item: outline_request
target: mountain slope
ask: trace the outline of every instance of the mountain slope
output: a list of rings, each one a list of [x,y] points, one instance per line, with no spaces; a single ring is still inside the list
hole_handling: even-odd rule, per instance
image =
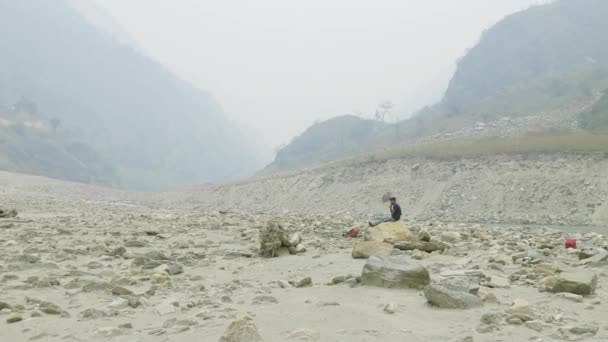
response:
[[[603,43],[608,32],[608,2],[601,0],[563,0],[535,7],[509,16],[484,33],[479,43],[461,59],[442,101],[423,109],[410,119],[386,126],[368,138],[361,140],[357,148],[362,152],[399,145],[414,145],[438,140],[487,137],[491,135],[516,139],[531,132],[553,132],[567,130],[608,128],[608,112],[605,105],[607,96],[595,103],[608,88],[608,45]],[[335,160],[347,158],[353,154],[336,149],[332,155],[326,154],[327,142],[303,151],[295,145],[301,142],[297,139],[278,154],[277,161],[289,160],[289,164],[276,162],[271,166],[286,169],[305,164],[311,154],[329,156]],[[324,135],[330,137],[339,134],[339,130],[332,131],[332,126],[328,124]]]
[[[95,147],[116,166],[123,183],[132,189],[165,189],[182,185],[229,179],[245,175],[256,167],[256,160],[247,144],[243,144],[237,128],[225,118],[220,107],[211,96],[178,79],[160,65],[117,41],[90,24],[64,0],[51,1],[35,0],[22,1],[0,0],[0,41],[4,47],[0,58],[0,103],[14,103],[23,96],[37,103],[44,111],[60,118],[65,127],[79,134],[79,138]]]
[[[316,123],[278,152],[273,162],[264,171],[265,173],[280,170],[291,169],[311,166],[357,154],[370,149],[377,145],[375,141],[377,136],[385,125],[379,121],[364,119],[351,115],[345,115],[322,122]]]
[[[608,23],[605,19],[608,14],[608,2],[601,0],[561,0],[551,4],[535,7],[509,16],[484,33],[479,43],[460,60],[455,74],[450,83],[443,102],[450,111],[455,113],[466,112],[465,108],[467,104],[498,94],[510,87],[555,73],[562,73],[588,63],[608,63],[608,45],[603,43],[608,32]]]

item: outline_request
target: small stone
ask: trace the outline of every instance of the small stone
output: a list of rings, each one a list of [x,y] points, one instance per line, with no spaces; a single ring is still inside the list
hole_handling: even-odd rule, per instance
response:
[[[183,266],[179,264],[173,263],[171,263],[167,265],[167,267],[166,272],[170,275],[177,275],[183,273]]]
[[[125,323],[118,326],[121,329],[132,329],[133,327],[134,326],[130,323]]]
[[[418,234],[418,239],[422,241],[429,242],[431,241],[432,237],[430,233],[426,230],[421,230]]]
[[[23,320],[24,319],[20,316],[17,315],[13,316],[12,316],[6,319],[6,322],[10,324],[13,323],[19,322]]]
[[[521,314],[530,314],[532,311],[531,307],[528,301],[527,301],[523,299],[515,299],[512,304],[511,309],[510,307],[511,312]]]
[[[115,286],[112,290],[112,294],[118,296],[125,296],[133,294],[131,293],[133,292],[129,290],[120,286]]]
[[[318,331],[307,329],[297,329],[290,332],[289,333],[287,337],[287,340],[291,341],[310,342],[316,342],[320,341],[320,334]]]
[[[511,317],[507,319],[507,323],[511,325],[522,325],[525,323],[519,318],[515,317]]]
[[[542,322],[535,320],[531,321],[529,321],[525,322],[525,326],[530,329],[538,332],[542,332],[543,328],[543,326]]]
[[[396,312],[396,308],[395,304],[391,303],[384,305],[384,312],[388,314],[395,314]]]
[[[578,303],[582,303],[583,302],[583,298],[582,296],[570,293],[558,293],[557,292],[556,297],[568,300],[574,302]]]
[[[581,326],[577,326],[569,328],[568,331],[573,334],[578,335],[591,334],[589,335],[595,336],[599,330],[599,326],[593,325],[579,325]]]
[[[312,287],[312,278],[310,277],[306,277],[295,284],[295,287],[298,288],[308,287]]]
[[[256,305],[271,304],[276,304],[280,302],[274,297],[270,296],[258,296],[253,299],[252,304]]]
[[[480,320],[481,322],[485,324],[492,325],[497,324],[500,320],[500,318],[498,314],[496,313],[486,313],[484,314],[483,314]]]

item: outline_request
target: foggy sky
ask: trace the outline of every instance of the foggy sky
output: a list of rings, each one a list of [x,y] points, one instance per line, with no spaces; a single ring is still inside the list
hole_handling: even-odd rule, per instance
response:
[[[440,98],[453,72],[456,60],[475,44],[483,31],[506,15],[540,2],[536,0],[313,0],[300,1],[284,0],[79,0],[95,1],[125,30],[127,35],[146,53],[186,80],[213,94],[230,118],[237,122],[252,126],[264,135],[264,143],[270,148],[286,142],[317,120],[348,113],[360,113],[370,116],[380,101],[390,100],[399,106],[396,114],[403,116],[421,106],[432,103]]]

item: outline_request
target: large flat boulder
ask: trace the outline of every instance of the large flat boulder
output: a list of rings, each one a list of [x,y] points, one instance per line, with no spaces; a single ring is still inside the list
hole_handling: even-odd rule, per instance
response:
[[[373,241],[384,242],[386,239],[393,242],[402,241],[416,240],[416,237],[402,221],[398,221],[396,222],[389,222],[383,223],[375,227],[370,227],[365,233],[363,238],[367,241]]]
[[[425,297],[430,304],[441,308],[452,309],[468,309],[483,306],[483,301],[478,297],[466,292],[454,291],[439,285],[430,285],[424,288]]]
[[[387,243],[375,241],[365,241],[357,244],[353,247],[352,254],[353,259],[366,259],[372,256],[390,256],[393,250],[393,246]]]
[[[428,270],[422,266],[413,263],[404,257],[391,257],[371,256],[368,260],[363,269],[361,281],[363,285],[374,286],[389,288],[406,288],[421,289],[430,284],[430,276]]]
[[[587,295],[593,293],[597,287],[598,279],[596,272],[584,271],[577,271],[575,272],[565,272],[560,274],[555,280],[550,289],[551,292],[556,293],[571,293],[581,295]]]

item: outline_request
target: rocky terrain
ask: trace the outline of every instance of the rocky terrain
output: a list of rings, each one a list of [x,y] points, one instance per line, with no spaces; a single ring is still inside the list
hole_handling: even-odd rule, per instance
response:
[[[282,213],[286,211],[316,214],[369,213],[386,212],[386,204],[378,200],[389,191],[398,198],[408,219],[418,221],[437,220],[447,222],[548,224],[559,225],[608,225],[608,180],[605,176],[608,163],[605,154],[559,154],[505,155],[487,156],[468,159],[455,159],[408,158],[325,167],[214,187],[207,187],[191,192],[190,196],[164,201],[166,205],[189,206],[203,210],[214,209],[232,209],[245,211]]]
[[[18,213],[0,219],[0,341],[212,341],[233,342],[256,341],[427,341],[467,342],[476,341],[605,341],[608,337],[607,279],[608,239],[602,232],[584,233],[510,224],[441,223],[438,217],[426,220],[423,215],[407,220],[407,227],[398,223],[365,229],[369,211],[336,197],[332,186],[325,187],[325,194],[333,198],[322,203],[342,202],[344,212],[338,213],[330,206],[316,212],[295,211],[297,202],[271,208],[281,199],[265,198],[269,210],[262,214],[262,205],[241,211],[244,202],[228,201],[217,206],[225,209],[192,209],[193,193],[137,194],[4,173],[0,175],[0,205],[5,213],[16,207]],[[580,176],[600,191],[600,181],[591,176],[595,165]],[[370,192],[370,207],[382,207],[381,195]],[[430,166],[421,161],[419,166],[406,168],[410,177]],[[342,236],[355,226],[363,228],[357,239]],[[565,249],[564,242],[576,238],[579,249]],[[320,186],[309,180],[301,180],[311,187]],[[385,190],[384,185],[376,185],[378,194]],[[508,165],[503,159],[495,169]],[[288,192],[295,197],[298,190]]]

